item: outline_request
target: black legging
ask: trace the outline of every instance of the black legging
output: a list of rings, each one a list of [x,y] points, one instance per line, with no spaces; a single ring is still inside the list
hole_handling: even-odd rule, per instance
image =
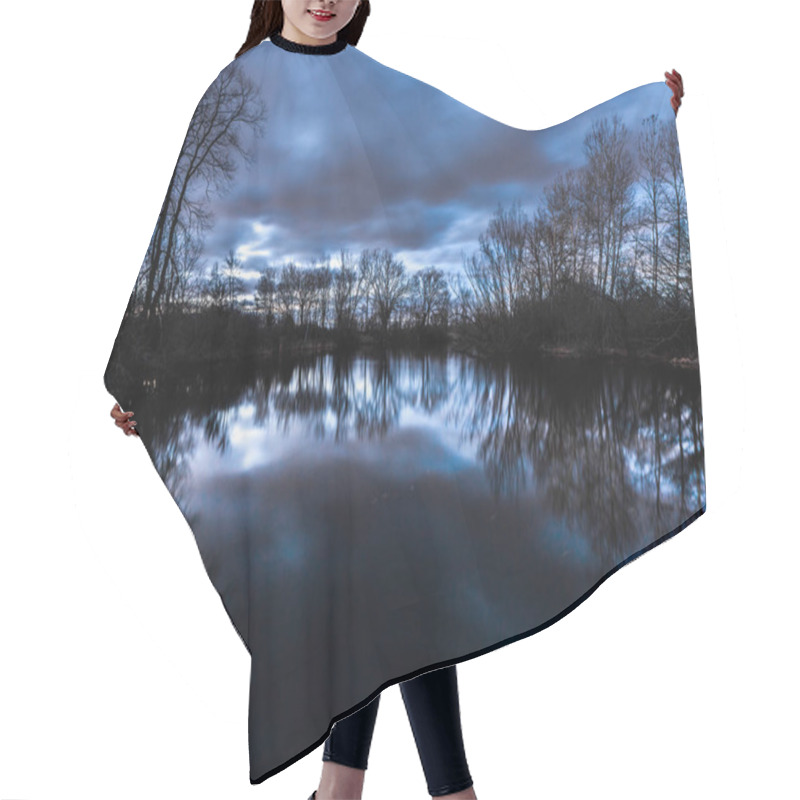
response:
[[[425,673],[399,684],[426,779],[429,795],[440,796],[463,790],[473,785],[466,758],[461,729],[456,667],[452,666]],[[325,744],[322,759],[360,769],[366,769],[380,699],[379,695],[366,706],[335,723]]]

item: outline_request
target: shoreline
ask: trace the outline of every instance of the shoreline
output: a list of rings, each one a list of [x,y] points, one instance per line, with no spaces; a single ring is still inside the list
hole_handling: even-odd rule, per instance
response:
[[[699,368],[699,359],[685,356],[663,356],[651,353],[642,353],[632,354],[617,348],[601,348],[589,353],[583,352],[579,348],[558,346],[541,346],[538,351],[541,355],[554,358],[588,359],[597,358],[603,358],[638,361],[665,364],[685,368]]]
[[[618,348],[600,348],[588,352],[578,347],[552,346],[544,345],[530,352],[531,356],[552,359],[593,360],[598,359],[642,362],[667,365],[687,369],[699,369],[699,359],[683,356],[664,356],[651,353],[630,353]],[[177,361],[171,359],[150,361],[145,368],[172,368],[183,365],[188,366],[225,362],[242,359],[260,361],[275,361],[284,358],[299,358],[336,352],[337,348],[333,343],[314,342],[268,349],[235,358],[230,355],[217,355],[198,358],[183,358]],[[451,345],[445,347],[449,352],[458,353],[482,360],[499,356],[479,353],[472,348],[461,348]],[[373,354],[384,349],[374,342],[364,343],[351,348],[354,353],[360,351]],[[510,359],[518,358],[520,354],[507,354]],[[402,346],[398,348],[389,347],[385,349],[408,349]]]

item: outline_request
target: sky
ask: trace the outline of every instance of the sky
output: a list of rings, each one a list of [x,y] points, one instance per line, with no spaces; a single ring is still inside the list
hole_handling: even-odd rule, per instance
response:
[[[412,271],[433,265],[448,272],[463,270],[463,260],[478,249],[478,239],[500,203],[506,209],[517,199],[530,216],[540,201],[543,189],[559,174],[584,163],[583,140],[594,120],[617,113],[630,130],[638,131],[642,117],[656,113],[662,119],[675,119],[670,104],[671,90],[661,81],[634,88],[559,124],[536,131],[515,128],[489,117],[422,81],[384,65],[352,46],[336,54],[314,55],[286,51],[267,40],[221,70],[239,69],[258,87],[268,113],[261,134],[243,131],[243,143],[255,158],[251,164],[240,161],[234,180],[222,194],[212,194],[208,203],[216,221],[206,233],[201,257],[209,268],[232,248],[243,263],[241,272],[250,293],[264,265],[280,266],[290,260],[307,267],[329,255],[333,267],[339,266],[339,250],[346,247],[356,258],[363,248],[387,248]]]

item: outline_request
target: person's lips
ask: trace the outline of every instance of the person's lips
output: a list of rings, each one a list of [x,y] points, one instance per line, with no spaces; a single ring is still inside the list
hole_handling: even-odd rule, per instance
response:
[[[321,11],[317,10],[309,10],[308,14],[309,13],[316,19],[324,21],[331,19],[335,14],[328,12]]]

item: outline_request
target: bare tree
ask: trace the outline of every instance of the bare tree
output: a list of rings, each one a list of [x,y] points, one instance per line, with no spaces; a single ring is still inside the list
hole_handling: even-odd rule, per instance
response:
[[[450,303],[450,294],[444,271],[433,266],[429,266],[419,270],[410,277],[411,314],[415,324],[420,327],[425,328],[435,324],[446,325]]]
[[[165,310],[179,309],[183,311],[199,305],[201,300],[203,283],[202,278],[198,273],[199,259],[202,247],[199,241],[189,238],[182,238],[175,259],[176,268],[171,275],[165,301]]]
[[[407,294],[409,289],[408,281],[404,264],[394,259],[390,251],[386,249],[368,251],[365,261],[371,265],[369,272],[370,278],[370,292],[374,305],[374,313],[382,332],[386,333],[392,318]]]
[[[161,310],[171,281],[171,272],[176,269],[176,253],[181,239],[207,229],[212,223],[212,215],[203,199],[195,199],[195,188],[204,185],[206,199],[212,188],[220,192],[232,179],[237,168],[236,153],[248,164],[252,158],[243,145],[243,131],[249,127],[259,132],[266,113],[257,88],[242,72],[237,64],[227,67],[207,90],[198,104],[180,150],[176,165],[170,180],[142,269],[146,274],[142,311],[149,317]]]
[[[597,282],[602,295],[614,296],[616,281],[621,261],[622,247],[633,221],[631,215],[634,205],[635,165],[629,149],[628,134],[625,126],[615,113],[610,122],[606,118],[594,122],[584,141],[587,163],[581,174],[582,179],[577,192],[585,224],[592,233],[597,256]]]
[[[300,288],[300,272],[294,262],[290,262],[282,267],[277,288],[278,302],[282,319],[291,319],[294,323],[295,319],[295,308],[297,307]]]
[[[236,308],[239,304],[238,295],[244,291],[244,283],[238,272],[242,262],[236,256],[232,248],[230,249],[224,261],[224,276],[226,291],[226,301],[228,308],[232,310]]]
[[[267,266],[262,269],[256,286],[254,298],[255,307],[258,314],[263,315],[267,325],[273,325],[276,316],[277,276],[277,269],[272,266]]]
[[[464,327],[472,321],[472,313],[476,307],[474,294],[470,284],[463,273],[459,272],[451,276],[448,282],[451,294],[454,298],[451,304],[452,312],[456,322]]]
[[[204,287],[204,294],[207,301],[212,308],[219,312],[224,311],[227,292],[225,277],[219,267],[219,263],[215,261],[205,282]]]
[[[361,301],[361,315],[363,322],[363,329],[367,330],[372,323],[377,279],[375,274],[376,266],[374,259],[374,250],[362,249],[359,259],[358,268],[358,282],[361,289],[360,295]]]
[[[470,283],[475,302],[479,303],[486,311],[500,318],[510,317],[518,300],[525,295],[526,283],[524,271],[527,245],[529,220],[516,200],[509,211],[504,211],[499,204],[488,226],[487,231],[479,236],[479,250],[469,258],[465,265],[465,273]]]
[[[357,322],[356,318],[360,297],[359,271],[352,265],[354,260],[348,251],[342,249],[340,253],[340,268],[335,272],[333,280],[333,303],[334,323],[337,330],[349,330],[355,327]]]
[[[644,191],[646,199],[645,211],[642,221],[649,231],[649,236],[651,271],[651,292],[654,297],[658,297],[659,266],[661,257],[659,242],[659,228],[663,221],[664,189],[666,160],[663,144],[663,134],[660,133],[657,115],[651,115],[642,120],[642,127],[638,139],[638,153],[641,173],[640,184]]]
[[[668,268],[672,277],[675,306],[685,302],[692,303],[691,284],[691,265],[686,197],[676,128],[675,124],[663,124],[661,131],[661,143],[665,158],[667,226],[666,244]]]
[[[312,268],[299,268],[296,283],[297,287],[296,298],[298,314],[298,325],[307,327],[310,322],[316,293],[316,277]]]
[[[331,300],[331,289],[333,281],[332,271],[328,260],[327,257],[323,265],[312,267],[312,280],[314,293],[313,304],[315,321],[323,330],[327,325]]]

